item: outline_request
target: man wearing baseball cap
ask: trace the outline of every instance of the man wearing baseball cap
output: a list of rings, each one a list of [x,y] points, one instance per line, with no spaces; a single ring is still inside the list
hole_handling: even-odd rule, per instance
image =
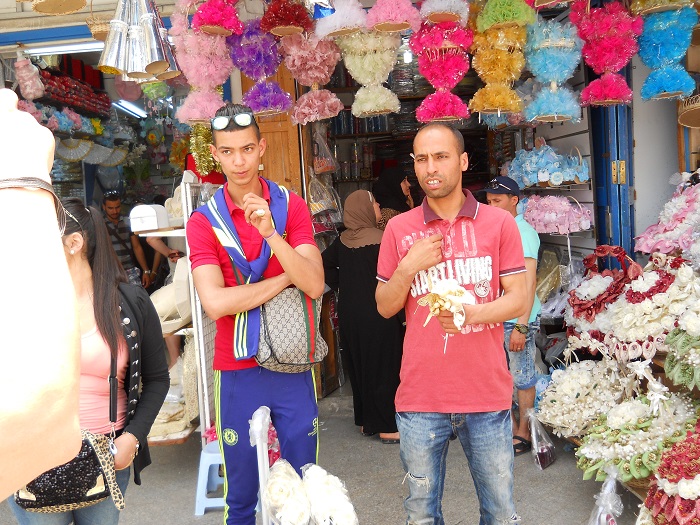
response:
[[[525,260],[529,309],[520,317],[504,323],[504,344],[507,351],[509,366],[517,393],[519,419],[516,423],[513,413],[513,447],[515,456],[531,451],[531,445],[527,411],[534,407],[536,377],[535,362],[535,336],[539,330],[541,305],[535,292],[538,251],[540,244],[539,236],[533,227],[525,221],[524,216],[516,211],[521,194],[520,189],[516,181],[508,177],[498,176],[490,181],[481,192],[486,194],[487,204],[506,210],[514,216],[521,236]]]

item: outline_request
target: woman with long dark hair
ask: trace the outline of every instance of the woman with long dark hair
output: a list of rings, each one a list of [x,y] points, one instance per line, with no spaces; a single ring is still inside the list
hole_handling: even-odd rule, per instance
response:
[[[169,377],[159,319],[147,293],[142,287],[129,284],[114,251],[101,213],[93,207],[86,208],[80,199],[70,198],[63,201],[66,214],[66,225],[62,239],[64,250],[75,291],[81,337],[80,426],[96,434],[111,434],[109,378],[112,358],[116,357],[118,383],[116,421],[114,425],[116,452],[114,458],[117,482],[122,492],[126,490],[132,469],[136,485],[140,483],[140,471],[151,463],[148,447],[147,436],[169,389]],[[10,498],[10,506],[20,525],[66,525],[73,522],[77,525],[92,524],[113,525],[119,522],[119,511],[109,498],[94,505],[70,512],[47,514],[25,511]],[[50,447],[50,435],[46,444]]]

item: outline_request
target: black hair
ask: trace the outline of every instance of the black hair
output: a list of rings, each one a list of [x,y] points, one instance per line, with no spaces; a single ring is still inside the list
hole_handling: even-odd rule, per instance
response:
[[[248,127],[253,127],[258,141],[260,140],[261,136],[260,130],[251,108],[245,105],[232,103],[228,103],[216,111],[215,117],[223,116],[232,117],[238,114],[247,113],[252,115],[252,121],[250,125],[242,127],[237,124],[231,119],[226,127],[222,131],[234,131],[244,129]],[[212,129],[212,141],[216,143],[216,134],[218,131]]]
[[[85,255],[92,270],[94,307],[94,313],[97,326],[108,345],[113,356],[117,355],[119,339],[122,332],[119,310],[120,302],[119,284],[128,282],[127,276],[118,259],[115,252],[101,213],[94,207],[86,208],[81,199],[73,197],[61,200],[66,211],[66,225],[63,236],[75,233],[80,233],[84,240]]]
[[[400,212],[408,211],[410,208],[407,202],[407,197],[403,192],[401,185],[407,175],[398,167],[390,167],[383,170],[380,174],[378,180],[373,184],[372,191],[376,200],[380,205],[381,208],[387,208],[396,210]]]
[[[464,138],[461,132],[457,128],[450,124],[446,122],[429,122],[420,128],[418,133],[429,128],[438,127],[446,129],[451,132],[454,137],[456,141],[458,154],[460,155],[465,152],[465,147]]]

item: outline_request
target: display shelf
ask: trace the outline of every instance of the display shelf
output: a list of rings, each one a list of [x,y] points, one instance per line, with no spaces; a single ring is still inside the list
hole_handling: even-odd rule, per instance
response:
[[[375,137],[391,137],[393,132],[387,131],[385,132],[369,132],[365,133],[345,134],[331,134],[330,137],[332,139],[349,139],[353,140],[358,138]]]
[[[175,227],[173,228],[156,230],[152,231],[138,233],[139,237],[185,237],[186,233],[185,228]]]
[[[588,182],[580,183],[562,184],[558,186],[542,186],[536,185],[530,186],[523,188],[523,192],[534,191],[532,192],[543,191],[591,191],[591,181],[586,181]]]
[[[549,233],[541,233],[541,235],[550,235],[556,237],[577,237],[590,238],[594,236],[595,229],[591,228],[591,229],[574,232],[571,232],[567,234],[553,233],[555,232]]]

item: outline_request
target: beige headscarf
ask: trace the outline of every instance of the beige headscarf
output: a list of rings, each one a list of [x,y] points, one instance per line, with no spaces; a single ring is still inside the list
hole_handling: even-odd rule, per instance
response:
[[[345,200],[343,217],[346,230],[341,234],[340,239],[343,244],[349,248],[357,248],[374,244],[380,244],[383,232],[377,228],[377,222],[374,207],[374,198],[370,191],[364,190],[357,190],[349,195]]]

